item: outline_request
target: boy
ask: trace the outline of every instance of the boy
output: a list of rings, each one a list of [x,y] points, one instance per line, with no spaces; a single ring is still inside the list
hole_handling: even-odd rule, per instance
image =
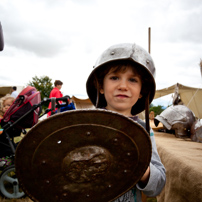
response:
[[[63,83],[63,82],[59,80],[55,80],[54,85],[55,86],[51,91],[49,97],[49,98],[56,97],[54,98],[59,98],[63,97],[63,95],[60,90],[61,90]],[[55,111],[50,111],[49,113],[48,111],[47,117],[48,117],[55,113]],[[49,109],[51,109],[51,103],[50,101],[48,108]]]
[[[148,111],[149,105],[152,101],[155,93],[155,82],[154,78],[155,70],[154,64],[150,55],[143,49],[135,44],[120,44],[111,47],[104,52],[97,61],[95,66],[88,79],[86,84],[88,96],[94,105],[98,108],[103,108],[117,112],[129,117],[136,121],[148,130],[152,144],[152,155],[150,164],[143,176],[134,188],[121,196],[113,202],[123,201],[126,202],[141,202],[141,191],[146,195],[152,197],[158,195],[164,187],[166,178],[164,166],[162,164],[158,154],[152,129],[149,128],[149,113]],[[146,124],[135,115],[143,111],[145,109],[146,117]]]

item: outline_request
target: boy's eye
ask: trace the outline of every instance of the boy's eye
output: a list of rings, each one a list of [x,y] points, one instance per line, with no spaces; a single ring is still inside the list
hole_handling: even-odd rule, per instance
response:
[[[116,76],[111,76],[110,79],[113,80],[118,80],[118,77]]]
[[[133,82],[137,82],[137,79],[135,78],[130,78],[129,81]]]

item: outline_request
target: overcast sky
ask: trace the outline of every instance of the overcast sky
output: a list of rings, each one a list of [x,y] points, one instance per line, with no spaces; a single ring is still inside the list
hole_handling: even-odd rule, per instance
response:
[[[151,27],[151,55],[154,61],[156,68],[156,88],[161,89],[177,83],[198,88],[202,88],[202,80],[199,65],[201,57],[202,60],[202,0],[196,0],[105,0],[16,0],[0,0],[0,21],[3,28],[5,45],[4,49],[0,54],[0,86],[8,86],[12,85],[21,86],[26,86],[29,81],[35,76],[49,76],[53,82],[58,79],[64,82],[63,86],[61,90],[64,95],[73,95],[80,98],[87,98],[86,89],[86,80],[100,54],[111,45],[122,43],[136,43],[148,51],[148,28]],[[166,103],[170,98],[166,98]]]

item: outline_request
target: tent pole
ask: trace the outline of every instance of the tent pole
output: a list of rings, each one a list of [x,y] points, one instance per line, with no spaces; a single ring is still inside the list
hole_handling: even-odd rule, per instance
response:
[[[148,33],[148,52],[151,53],[151,28],[149,26]]]

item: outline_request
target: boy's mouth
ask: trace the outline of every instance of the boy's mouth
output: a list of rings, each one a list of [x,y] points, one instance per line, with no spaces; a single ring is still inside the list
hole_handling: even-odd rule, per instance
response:
[[[121,98],[128,98],[128,96],[127,95],[119,94],[117,95],[116,96],[116,97]]]

